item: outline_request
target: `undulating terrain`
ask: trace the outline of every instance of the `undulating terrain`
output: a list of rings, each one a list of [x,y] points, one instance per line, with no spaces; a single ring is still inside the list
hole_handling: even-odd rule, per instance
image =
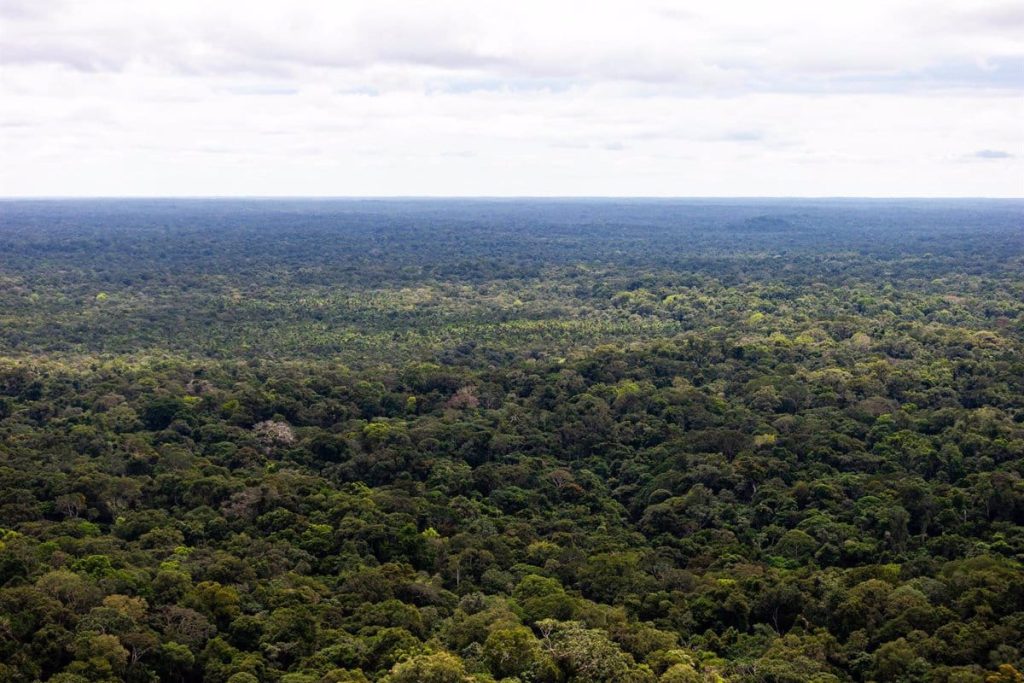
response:
[[[877,682],[1013,683],[1024,667],[1024,201],[202,200],[0,201],[0,681],[56,681],[506,683]]]

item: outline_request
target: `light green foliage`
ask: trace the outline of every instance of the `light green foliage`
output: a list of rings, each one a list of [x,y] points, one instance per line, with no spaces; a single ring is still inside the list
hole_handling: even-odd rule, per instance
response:
[[[470,679],[466,672],[462,662],[457,656],[444,652],[425,655],[418,655],[396,665],[384,679],[386,683],[470,683]]]
[[[0,219],[0,676],[4,682],[283,683],[1020,683],[1024,659],[1024,313],[1019,203],[697,202],[269,202],[261,203],[4,203]]]

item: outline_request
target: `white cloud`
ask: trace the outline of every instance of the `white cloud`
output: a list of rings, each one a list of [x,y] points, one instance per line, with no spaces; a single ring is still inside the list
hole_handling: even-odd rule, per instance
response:
[[[661,2],[265,2],[4,2],[0,3],[2,75],[0,115],[0,193],[10,195],[267,195],[526,194],[703,195],[1021,195],[1024,188],[1023,12],[1012,2],[876,2],[853,3],[720,1],[706,4]]]

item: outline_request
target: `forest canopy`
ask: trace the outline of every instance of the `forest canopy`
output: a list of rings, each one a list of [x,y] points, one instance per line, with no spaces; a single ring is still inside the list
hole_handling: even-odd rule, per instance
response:
[[[0,202],[0,681],[511,683],[880,682],[1012,683],[1024,681],[1024,235],[1024,203],[1018,201],[688,200],[14,200]]]

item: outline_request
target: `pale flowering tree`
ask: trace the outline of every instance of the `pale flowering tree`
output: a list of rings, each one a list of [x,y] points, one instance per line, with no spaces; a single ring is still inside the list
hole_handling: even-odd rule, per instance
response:
[[[457,391],[446,403],[446,407],[454,409],[473,409],[478,407],[480,402],[476,392],[476,388],[471,386],[464,386]]]
[[[289,446],[293,444],[296,439],[293,431],[290,425],[282,421],[267,420],[256,424],[253,428],[253,432],[259,442],[267,454],[276,448]]]

